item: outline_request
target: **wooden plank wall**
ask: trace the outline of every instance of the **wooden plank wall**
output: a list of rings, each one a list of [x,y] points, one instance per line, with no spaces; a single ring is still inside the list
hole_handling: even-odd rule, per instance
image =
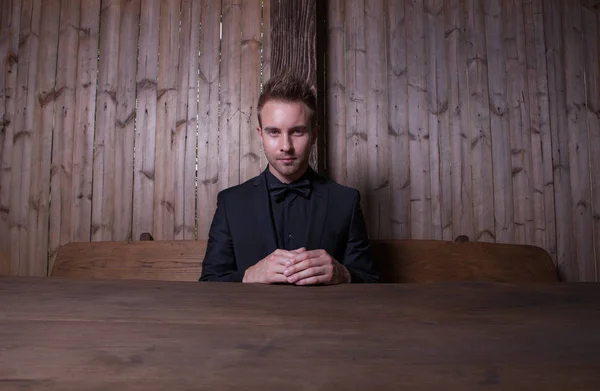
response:
[[[416,0],[394,1],[338,0],[329,2],[328,11],[327,94],[328,172],[336,181],[360,188],[371,238],[451,239],[466,234],[471,240],[534,244],[550,252],[565,280],[599,281],[600,258],[600,83],[599,69],[600,33],[600,2],[594,0]]]
[[[0,89],[0,274],[45,275],[59,246],[70,241],[136,240],[142,232],[151,232],[156,239],[206,239],[218,190],[242,182],[260,172],[260,147],[256,135],[256,105],[262,80],[261,69],[268,73],[268,62],[260,53],[270,53],[261,20],[271,15],[261,0],[226,0],[222,1],[172,0],[0,0]]]
[[[327,2],[325,89],[326,106],[325,131],[326,161],[318,161],[335,180],[361,189],[364,209],[372,238],[430,238],[450,240],[463,233],[473,240],[535,244],[549,251],[566,281],[599,280],[600,261],[600,2],[594,0],[334,0]],[[142,232],[150,232],[158,239],[206,239],[218,191],[254,176],[265,164],[254,130],[256,123],[255,107],[261,82],[270,76],[272,58],[286,59],[271,47],[272,18],[285,10],[269,1],[249,0],[79,0],[0,0],[0,153],[0,274],[45,275],[59,246],[70,241],[137,239]]]

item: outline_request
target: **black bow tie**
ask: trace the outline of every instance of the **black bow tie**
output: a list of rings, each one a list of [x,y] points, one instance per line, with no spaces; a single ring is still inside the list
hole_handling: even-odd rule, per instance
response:
[[[276,202],[280,202],[285,199],[286,194],[289,192],[294,192],[306,198],[310,195],[311,187],[310,182],[307,178],[302,180],[298,181],[291,184],[277,183],[273,183],[269,185],[270,194]]]

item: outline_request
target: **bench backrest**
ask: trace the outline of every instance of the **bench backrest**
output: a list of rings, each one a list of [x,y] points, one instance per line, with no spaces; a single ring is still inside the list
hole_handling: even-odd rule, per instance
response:
[[[432,240],[391,240],[387,241],[372,241],[373,254],[383,282],[415,282],[419,283],[451,281],[550,282],[559,280],[550,255],[541,248],[533,246],[487,243],[460,243]],[[159,280],[182,281],[197,281],[201,273],[202,263],[206,248],[206,241],[183,240],[179,241],[86,242],[70,243],[59,249],[51,275],[61,277]]]

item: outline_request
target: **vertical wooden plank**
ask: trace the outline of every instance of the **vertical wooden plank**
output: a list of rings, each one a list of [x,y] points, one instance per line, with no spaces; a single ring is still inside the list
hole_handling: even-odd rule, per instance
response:
[[[546,63],[546,43],[544,33],[544,17],[543,0],[533,0],[533,23],[535,39],[535,54],[537,80],[536,81],[538,87],[535,98],[537,98],[531,102],[536,101],[539,107],[539,132],[542,145],[543,167],[543,187],[545,231],[545,243],[544,247],[551,255],[555,264],[557,259],[555,200],[555,193],[552,140],[549,106],[549,93],[548,88],[549,78],[548,69]],[[533,189],[537,193],[538,189]]]
[[[10,35],[9,30],[11,22],[12,5],[10,0],[0,0],[0,58],[5,65],[8,59]],[[0,73],[0,163],[2,160],[5,138],[5,123],[7,119],[6,106],[6,88],[8,72],[3,69]]]
[[[242,19],[241,44],[241,66],[242,74],[241,78],[240,105],[240,183],[260,174],[260,140],[256,131],[258,124],[256,109],[260,88],[260,32],[261,0],[241,0]]]
[[[389,164],[387,118],[388,118],[387,91],[386,23],[387,19],[384,1],[379,0],[365,2],[365,29],[366,41],[370,43],[366,47],[366,55],[370,60],[366,63],[367,91],[367,148],[369,152],[368,165],[368,187],[370,202],[369,218],[368,222],[370,237],[380,239],[389,239],[391,235],[391,202],[390,171]]]
[[[509,122],[510,132],[514,206],[515,241],[520,244],[531,243],[533,239],[532,220],[533,205],[531,201],[530,178],[529,124],[527,112],[528,108],[524,98],[529,95],[527,91],[522,7],[522,2],[503,2],[504,20],[504,36],[506,51],[507,88],[509,107]]]
[[[594,267],[594,276],[588,276],[590,280],[600,281],[599,269],[600,263],[600,72],[599,68],[600,60],[600,32],[598,16],[600,8],[582,7],[583,29],[585,61],[586,99],[585,113],[587,122],[587,131],[589,138],[590,166],[591,174],[593,224],[593,240],[595,252]]]
[[[327,161],[328,173],[333,180],[343,184],[347,183],[346,160],[346,79],[344,38],[345,34],[345,18],[346,0],[333,0],[328,3],[328,31],[327,39],[329,43],[327,51],[327,66],[329,70],[327,74],[327,118],[325,118],[327,132]]]
[[[366,132],[368,125],[366,117],[367,109],[366,99],[367,95],[367,80],[365,73],[367,68],[366,47],[366,36],[364,20],[365,2],[362,0],[358,0],[348,7],[345,14],[346,52],[345,56],[346,60],[346,148],[347,182],[350,186],[358,189],[362,195],[362,206],[365,213],[366,222],[368,221],[371,201],[367,186],[368,148],[367,134]]]
[[[154,228],[155,238],[161,240],[173,240],[175,231],[174,208],[183,206],[175,205],[175,170],[173,145],[176,129],[177,97],[178,50],[180,19],[180,1],[162,0],[161,5],[161,11],[159,41],[159,60],[156,123],[156,140],[155,175],[156,185],[154,189]]]
[[[262,3],[262,32],[261,30],[262,38],[262,83],[264,83],[270,79],[271,75],[271,33],[271,1],[267,0],[263,0]]]
[[[219,151],[220,156],[219,181],[219,189],[224,189],[240,183],[240,98],[241,68],[241,0],[224,0],[222,7],[222,44],[221,48],[220,91]]]
[[[202,5],[200,41],[198,112],[198,179],[197,202],[198,224],[198,239],[207,240],[210,226],[216,206],[217,195],[219,188],[219,180],[225,180],[226,172],[219,171],[220,154],[219,143],[219,74],[221,41],[220,37],[221,3],[208,0],[203,0]]]
[[[410,169],[408,118],[408,88],[405,11],[404,2],[388,1],[387,6],[388,21],[387,19],[388,36],[387,43],[388,73],[387,77],[388,81],[388,126],[389,140],[391,188],[392,188],[391,235],[393,239],[406,239],[411,237],[410,212],[411,208],[410,195]]]
[[[448,90],[446,62],[444,6],[443,0],[427,0],[425,4],[426,18],[426,50],[428,57],[427,87],[428,115],[430,138],[431,196],[432,218],[432,238],[448,240],[452,240],[451,179],[451,153],[450,134],[448,130]]]
[[[448,121],[451,134],[452,154],[452,210],[453,236],[465,235],[473,239],[473,227],[472,189],[470,144],[468,136],[469,132],[467,121],[469,115],[467,73],[466,32],[466,10],[464,0],[451,0],[446,2],[446,43],[448,78],[448,95],[450,112]]]
[[[275,76],[284,73],[293,74],[305,80],[315,88],[316,92],[320,94],[317,75],[318,69],[316,52],[317,10],[317,0],[303,0],[289,1],[271,0],[270,10],[271,20],[271,75]],[[319,137],[312,149],[309,164],[316,170],[320,170],[323,166],[323,162],[319,162],[318,155],[322,148],[323,137]]]
[[[96,106],[96,127],[94,139],[94,148],[92,196],[92,218],[91,241],[111,241],[114,226],[115,190],[115,159],[116,93],[118,78],[119,33],[121,4],[120,0],[102,1],[101,15],[98,80],[98,90]]]
[[[161,0],[149,0],[144,2],[141,12],[140,23],[138,65],[136,83],[137,92],[136,129],[134,144],[135,148],[134,171],[133,220],[132,230],[134,238],[138,238],[143,231],[153,233],[154,221],[154,208],[155,162],[157,93],[159,38],[160,14]]]
[[[565,40],[564,51],[566,83],[566,96],[569,142],[569,161],[572,197],[572,211],[573,215],[576,258],[578,269],[578,280],[583,281],[591,281],[595,279],[595,269],[590,178],[589,149],[589,140],[587,132],[585,106],[586,102],[584,73],[585,71],[582,30],[581,0],[563,2],[563,32]]]
[[[112,240],[124,240],[139,239],[132,237],[132,217],[134,148],[136,96],[136,81],[138,42],[140,15],[140,0],[130,0],[121,4],[121,14],[119,31],[118,64],[118,72],[116,90],[116,113],[114,170],[114,206]]]
[[[49,259],[48,270],[52,270],[54,258],[60,246],[69,242],[71,237],[72,172],[73,156],[73,134],[75,122],[77,65],[78,53],[78,28],[80,21],[80,2],[76,2],[63,0],[61,3],[56,81],[56,95],[52,149],[52,158],[50,184],[50,193],[49,250]]]
[[[20,53],[19,37],[20,33],[21,9],[21,0],[13,0],[9,2],[5,1],[2,14],[2,33],[6,42],[4,51],[0,53],[2,62],[4,66],[0,71],[4,80],[0,87],[3,91],[2,96],[3,100],[1,108],[0,129],[4,138],[0,160],[0,275],[16,274],[19,270],[14,266],[19,265],[12,259],[13,247],[17,244],[10,241],[11,215],[10,205],[11,199],[12,165],[16,116],[17,81],[18,65],[17,60]]]
[[[198,60],[201,8],[201,3],[197,1],[183,0],[181,7],[181,27],[179,51],[178,93],[176,130],[174,142],[175,180],[175,207],[174,211],[175,235],[176,240],[186,239],[190,240],[195,238],[196,216],[196,169],[197,123],[198,106],[197,102],[198,86]]]
[[[539,66],[537,62],[534,12],[538,13],[542,10],[536,10],[532,0],[525,0],[522,5],[523,12],[526,42],[526,59],[529,111],[529,121],[531,149],[531,180],[533,191],[532,195],[534,232],[530,243],[546,249],[545,215],[544,192],[544,159],[540,114],[541,102],[538,101],[538,95],[541,99],[538,83],[538,78]]]
[[[489,196],[494,193],[492,161],[492,153],[489,105],[487,55],[485,34],[480,33],[485,31],[485,14],[482,0],[467,0],[468,19],[467,32],[468,74],[469,104],[470,138],[472,158],[472,164],[471,168],[473,188],[473,200],[475,241],[495,241],[494,206],[494,198]],[[497,191],[504,191],[502,188]]]
[[[71,235],[72,241],[90,241],[91,237],[92,187],[93,163],[93,151],[98,65],[98,47],[100,16],[100,0],[85,0],[81,2],[80,15],[80,23],[78,27],[79,39],[76,89],[75,126],[73,138],[74,149],[73,154],[72,184]]]
[[[262,39],[261,62],[262,66],[261,81],[263,84],[270,79],[271,75],[271,23],[271,1],[266,0],[262,2]],[[262,151],[262,145],[261,143],[260,164],[261,170],[266,169],[267,161]],[[262,83],[261,85],[261,92],[262,90]]]
[[[573,215],[571,211],[571,197],[568,136],[567,128],[565,84],[565,72],[562,52],[564,47],[561,21],[562,7],[560,2],[548,0],[543,3],[544,11],[544,25],[546,48],[546,59],[548,75],[550,130],[552,141],[552,158],[554,170],[555,205],[556,215],[557,265],[562,279],[568,281],[576,281],[578,277],[577,264],[573,258],[575,253],[573,237]]]
[[[411,197],[411,237],[415,239],[429,239],[433,238],[432,225],[430,151],[427,98],[427,79],[426,72],[428,65],[428,61],[425,50],[425,13],[423,0],[406,2],[407,54],[408,89],[410,153]]]
[[[52,149],[52,137],[56,94],[56,73],[58,50],[58,36],[60,17],[60,0],[47,0],[42,2],[39,44],[38,59],[42,60],[37,63],[37,75],[35,111],[35,120],[32,130],[32,146],[30,154],[27,158],[31,159],[30,195],[28,200],[28,240],[27,244],[29,252],[26,266],[23,270],[23,258],[21,262],[21,268],[22,274],[41,276],[46,276],[48,269],[48,239],[50,188],[50,172]]]
[[[511,244],[514,240],[514,224],[513,187],[511,171],[511,161],[509,115],[509,109],[507,97],[507,81],[506,56],[503,32],[503,22],[507,17],[502,15],[501,3],[497,0],[485,0],[485,34],[487,46],[489,99],[490,115],[490,125],[492,140],[492,159],[494,190],[494,216],[496,241]]]
[[[13,146],[11,187],[9,224],[11,247],[11,274],[28,275],[34,271],[28,269],[29,249],[28,212],[32,171],[33,134],[36,126],[34,112],[36,105],[36,89],[39,39],[40,33],[41,1],[27,0],[22,3],[19,40],[20,52],[18,63],[18,88],[16,97],[15,130],[13,137],[14,146]]]

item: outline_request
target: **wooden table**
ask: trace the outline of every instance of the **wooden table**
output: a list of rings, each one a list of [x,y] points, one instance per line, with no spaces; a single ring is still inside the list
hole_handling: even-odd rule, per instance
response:
[[[10,390],[294,390],[600,390],[600,284],[515,285],[479,283],[420,285],[354,285],[327,287],[260,286],[225,283],[203,283],[79,280],[0,277],[0,390]]]

